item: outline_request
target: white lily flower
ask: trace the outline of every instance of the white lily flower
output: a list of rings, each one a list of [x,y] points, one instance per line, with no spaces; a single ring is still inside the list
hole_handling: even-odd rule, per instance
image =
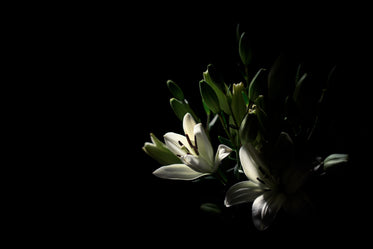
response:
[[[214,158],[213,148],[201,123],[196,124],[196,123],[191,114],[187,113],[183,119],[183,127],[185,136],[173,132],[169,132],[164,135],[165,143],[169,150],[181,159],[182,164],[174,164],[163,166],[154,171],[153,174],[161,178],[177,180],[193,180],[202,176],[211,174],[215,172],[223,159],[227,157],[232,151],[227,145],[220,144]]]
[[[248,144],[240,148],[239,155],[243,170],[249,180],[236,183],[227,191],[225,200],[224,202],[227,207],[248,202],[253,202],[252,207],[252,217],[255,227],[259,230],[265,230],[271,224],[280,208],[282,207],[286,200],[286,195],[279,187],[279,180],[270,175],[268,169],[260,158],[256,149],[252,145]]]

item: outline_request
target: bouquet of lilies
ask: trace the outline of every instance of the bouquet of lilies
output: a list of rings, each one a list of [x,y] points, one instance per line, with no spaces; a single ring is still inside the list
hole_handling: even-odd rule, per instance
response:
[[[320,122],[320,112],[327,97],[328,89],[333,79],[335,68],[331,70],[322,87],[310,93],[308,77],[301,64],[292,69],[287,62],[286,56],[279,56],[270,69],[261,68],[253,75],[248,74],[252,55],[248,34],[237,31],[238,50],[241,61],[242,83],[227,84],[214,65],[208,65],[199,82],[199,90],[204,118],[196,115],[178,84],[171,80],[166,81],[168,88],[173,96],[170,100],[170,105],[176,116],[181,121],[184,134],[168,132],[163,137],[163,141],[150,133],[151,142],[146,142],[143,148],[144,152],[162,165],[152,173],[157,177],[170,180],[199,181],[216,179],[226,188],[225,197],[220,203],[226,207],[252,202],[252,221],[257,230],[265,230],[271,225],[280,209],[290,212],[303,208],[310,201],[306,191],[302,188],[310,177],[323,175],[336,166],[348,162],[348,154],[331,153],[323,157],[314,153],[310,145]],[[213,209],[218,207],[210,203],[204,209]],[[295,73],[288,78],[289,72]]]

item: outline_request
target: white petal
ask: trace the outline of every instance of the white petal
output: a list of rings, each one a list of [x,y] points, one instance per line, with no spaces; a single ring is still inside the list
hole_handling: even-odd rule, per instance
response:
[[[221,144],[220,144],[217,150],[215,157],[215,168],[217,168],[220,164],[222,160],[228,156],[232,151],[232,149],[225,145]]]
[[[253,203],[252,208],[252,216],[253,222],[255,226],[258,230],[262,231],[266,229],[271,225],[275,218],[278,212],[285,200],[284,196],[281,194],[276,194],[275,192],[269,191],[257,197]]]
[[[214,162],[214,159],[213,148],[201,123],[198,123],[194,128],[194,135],[196,136],[196,140],[195,142],[198,149],[199,156],[205,159],[209,164],[213,166]]]
[[[190,139],[194,144],[194,127],[196,124],[195,120],[194,119],[190,113],[186,113],[184,116],[183,121],[183,126],[184,132]]]
[[[191,149],[187,140],[186,137],[176,133],[170,132],[169,132],[164,135],[164,137],[165,143],[169,150],[175,154],[175,155],[182,156],[186,154],[188,152],[184,149],[181,148],[183,148],[183,144],[190,152],[191,150]]]
[[[207,162],[201,157],[196,156],[188,154],[183,156],[182,155],[181,159],[185,164],[194,170],[198,172],[209,173],[213,173],[214,171],[214,167]]]
[[[171,164],[173,165],[163,166],[154,171],[153,174],[161,178],[175,180],[193,180],[207,174],[194,171],[194,170],[187,166],[183,164]]]
[[[260,176],[258,166],[252,157],[249,151],[249,145],[245,145],[247,146],[242,146],[239,151],[239,155],[241,164],[245,174],[248,178],[249,179],[255,182],[259,183],[260,181],[256,180],[261,177]]]
[[[256,198],[264,192],[263,188],[258,184],[254,182],[247,180],[249,181],[245,181],[239,182],[230,187],[231,188],[227,191],[224,203],[227,207],[243,203],[250,202],[254,201]]]

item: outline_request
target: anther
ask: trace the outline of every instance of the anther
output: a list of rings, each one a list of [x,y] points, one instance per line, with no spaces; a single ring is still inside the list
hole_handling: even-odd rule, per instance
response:
[[[197,144],[195,145],[194,146],[190,139],[188,135],[189,134],[185,134],[185,135],[190,146],[195,152],[198,156],[199,155],[198,151]],[[196,136],[194,137],[195,139],[195,144],[196,142]]]
[[[192,148],[194,147],[188,135],[189,134],[185,134],[186,137],[189,144]]]
[[[196,136],[194,136],[195,146],[194,148],[197,155],[199,155],[198,148],[198,146]]]
[[[258,177],[256,179],[260,182],[265,185],[265,182]]]

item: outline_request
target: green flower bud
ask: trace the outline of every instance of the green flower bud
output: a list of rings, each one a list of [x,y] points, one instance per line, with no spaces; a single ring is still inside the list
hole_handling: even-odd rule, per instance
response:
[[[162,165],[167,165],[172,164],[181,163],[180,159],[168,149],[166,145],[162,142],[152,133],[150,133],[150,135],[152,143],[146,142],[142,148],[145,153],[157,161]]]
[[[187,104],[186,103],[179,100],[175,98],[171,98],[170,101],[171,108],[172,108],[176,116],[181,120],[183,120],[184,115],[189,112],[189,108]]]
[[[218,98],[215,93],[213,89],[211,88],[209,84],[208,84],[203,80],[199,82],[200,92],[201,95],[204,102],[209,109],[214,113],[219,113],[220,111],[219,102]]]
[[[231,104],[233,115],[237,123],[237,125],[240,125],[242,120],[244,117],[246,113],[246,105],[242,94],[245,90],[244,84],[242,82],[238,84],[233,84],[232,96],[232,100]]]
[[[218,72],[214,65],[210,64],[207,66],[207,70],[203,73],[204,80],[211,86],[212,84],[216,86],[217,88],[223,92],[225,92],[226,88],[224,81],[222,77]]]
[[[177,99],[181,101],[184,101],[184,96],[183,92],[179,86],[173,81],[172,80],[168,80],[167,82],[167,86],[172,95]]]
[[[206,83],[213,89],[218,99],[219,107],[219,109],[230,115],[231,113],[227,98],[225,93],[227,92],[227,87],[218,73],[217,73],[215,68],[211,65],[209,65],[207,70],[203,73],[203,78]]]
[[[255,141],[258,133],[258,120],[256,115],[255,112],[248,112],[244,118],[240,126],[239,133],[240,138],[242,146],[243,145]]]

